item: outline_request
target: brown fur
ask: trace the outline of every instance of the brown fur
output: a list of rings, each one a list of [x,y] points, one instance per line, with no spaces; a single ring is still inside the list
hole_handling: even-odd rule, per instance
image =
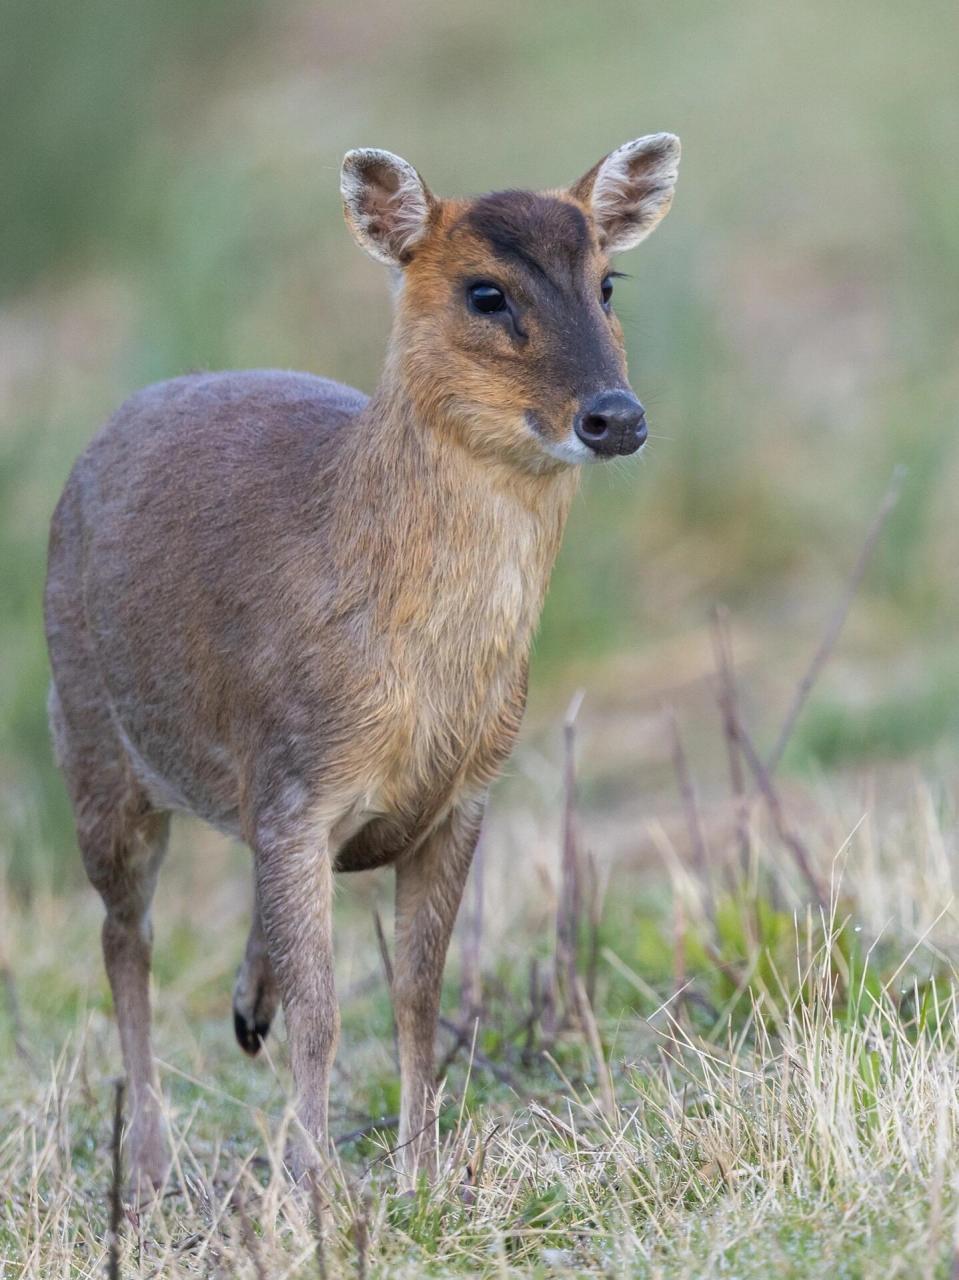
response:
[[[571,415],[583,394],[626,378],[619,326],[596,302],[606,262],[588,204],[560,192],[545,198],[507,192],[497,209],[466,201],[439,202],[388,160],[352,184],[358,237],[382,259],[406,263],[386,369],[374,398],[308,375],[272,372],[196,375],[149,388],[129,400],[77,461],[53,519],[45,604],[52,669],[51,725],[72,798],[84,865],[107,906],[103,943],[132,1097],[131,1168],[143,1185],[162,1183],[168,1163],[149,1036],[150,905],[171,810],[187,810],[249,843],[255,855],[255,917],[233,1000],[239,1040],[255,1053],[282,999],[304,1134],[300,1162],[324,1158],[329,1071],[339,1028],[332,967],[332,872],[393,863],[397,872],[397,912],[394,992],[402,1075],[401,1140],[408,1171],[431,1165],[433,1042],[444,958],[489,786],[515,740],[524,708],[528,651],[576,482],[576,470],[543,447],[568,436]],[[520,301],[523,336],[509,335],[464,307],[465,280],[493,275]],[[557,229],[532,236],[545,278],[497,246],[482,229],[505,214],[520,236],[537,216]],[[391,224],[396,199],[416,197]]]

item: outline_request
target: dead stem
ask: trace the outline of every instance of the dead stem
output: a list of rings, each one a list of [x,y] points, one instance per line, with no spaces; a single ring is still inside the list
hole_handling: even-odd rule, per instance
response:
[[[717,699],[722,718],[736,818],[736,828],[740,859],[740,874],[744,884],[748,882],[751,868],[752,854],[748,800],[741,751],[736,729],[740,716],[734,663],[727,610],[718,604],[713,612],[713,638],[717,672]]]

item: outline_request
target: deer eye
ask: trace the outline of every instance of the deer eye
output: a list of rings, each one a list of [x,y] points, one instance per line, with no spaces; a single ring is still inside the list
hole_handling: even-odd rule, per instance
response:
[[[471,310],[484,315],[492,314],[506,310],[507,305],[505,293],[497,286],[489,282],[480,282],[470,286],[467,292],[468,302]]]
[[[604,307],[609,306],[613,293],[613,278],[608,274],[603,280],[601,284],[601,297]]]

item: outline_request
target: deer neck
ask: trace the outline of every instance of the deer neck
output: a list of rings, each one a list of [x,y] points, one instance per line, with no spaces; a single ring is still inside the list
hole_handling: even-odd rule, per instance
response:
[[[523,472],[511,464],[476,456],[440,421],[427,419],[389,363],[383,381],[352,432],[352,447],[342,473],[347,533],[342,545],[341,571],[351,575],[362,572],[379,627],[394,635],[412,629],[438,644],[462,645],[464,659],[476,644],[504,651],[527,646],[537,621],[577,481],[575,468],[558,468],[539,474]]]

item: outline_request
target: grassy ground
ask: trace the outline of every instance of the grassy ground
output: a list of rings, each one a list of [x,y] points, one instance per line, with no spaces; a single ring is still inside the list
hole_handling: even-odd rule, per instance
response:
[[[558,873],[548,815],[499,811],[485,839],[481,1015],[452,1059],[453,1032],[440,1036],[445,1078],[438,1186],[407,1200],[396,1189],[390,1153],[397,1096],[388,1001],[370,919],[387,886],[375,875],[347,884],[338,901],[338,975],[345,1025],[333,1095],[333,1128],[343,1141],[323,1192],[320,1234],[328,1275],[412,1276],[952,1276],[958,1204],[954,1158],[959,1112],[955,797],[895,777],[878,803],[861,790],[803,799],[808,827],[819,826],[815,863],[832,890],[825,915],[803,907],[795,870],[756,809],[750,820],[752,855],[745,881],[732,874],[739,857],[730,821],[711,826],[709,879],[689,874],[665,819],[647,833],[661,848],[658,866],[640,848],[600,867],[604,891],[597,932],[583,924],[580,965],[593,997],[564,1028],[531,1003],[529,975],[535,958],[542,988],[549,973]],[[282,1032],[256,1064],[239,1053],[230,1026],[230,988],[246,925],[246,856],[189,827],[178,839],[157,908],[156,1045],[177,1157],[170,1186],[160,1204],[123,1214],[124,1276],[318,1276],[316,1219],[280,1169],[289,1079]],[[112,1085],[119,1053],[97,947],[99,909],[92,894],[73,900],[43,892],[26,911],[4,907],[6,1006],[1,1026],[0,1255],[12,1277],[101,1275],[111,1171]],[[466,936],[455,944],[445,1006],[451,1026],[464,1019],[458,978]],[[596,835],[588,809],[578,821],[583,841]]]

